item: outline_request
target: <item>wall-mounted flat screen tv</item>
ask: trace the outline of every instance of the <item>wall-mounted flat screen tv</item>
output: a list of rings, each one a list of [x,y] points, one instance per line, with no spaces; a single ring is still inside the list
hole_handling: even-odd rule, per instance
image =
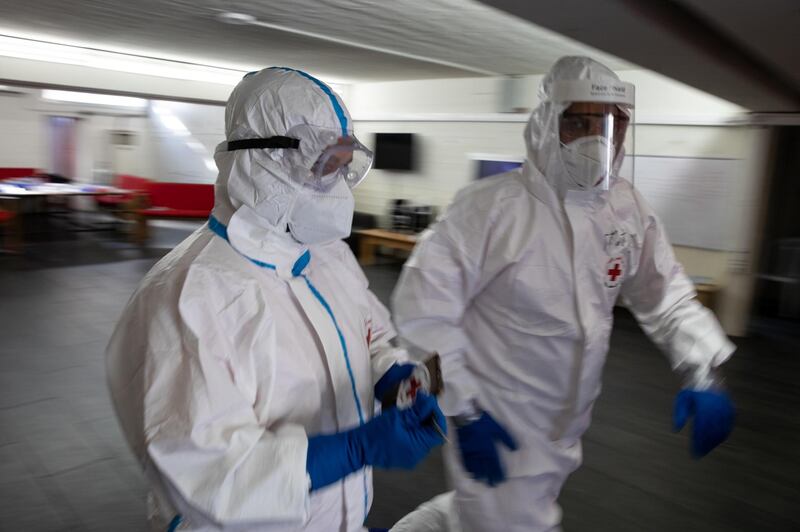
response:
[[[373,168],[383,170],[406,171],[412,171],[415,167],[415,138],[414,134],[408,133],[375,133],[375,148]]]

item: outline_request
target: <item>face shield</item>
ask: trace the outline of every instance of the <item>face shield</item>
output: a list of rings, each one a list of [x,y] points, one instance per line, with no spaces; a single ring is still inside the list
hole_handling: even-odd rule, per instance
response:
[[[564,109],[558,117],[557,128],[559,143],[559,154],[570,188],[581,190],[608,190],[611,176],[621,177],[620,172],[626,155],[633,161],[633,126],[634,90],[633,85],[625,82],[601,83],[583,80],[556,81],[553,91],[553,99]],[[632,162],[629,169],[626,164],[624,177],[633,180]]]

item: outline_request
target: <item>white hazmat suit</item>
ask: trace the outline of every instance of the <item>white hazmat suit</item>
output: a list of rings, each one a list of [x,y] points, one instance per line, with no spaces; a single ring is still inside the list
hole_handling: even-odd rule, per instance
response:
[[[455,448],[448,446],[447,456],[455,491],[454,508],[465,532],[532,532],[557,530],[562,516],[556,501],[566,477],[582,463],[581,436],[589,426],[592,407],[601,390],[601,376],[609,344],[615,302],[621,297],[648,335],[669,357],[672,367],[701,382],[712,369],[727,359],[734,349],[711,312],[696,301],[694,286],[677,260],[658,217],[628,181],[611,176],[608,189],[579,190],[565,172],[559,140],[559,117],[569,105],[551,98],[555,82],[585,79],[599,84],[620,82],[614,72],[587,58],[569,57],[558,60],[540,87],[541,104],[534,110],[525,131],[528,158],[521,169],[484,179],[460,191],[439,221],[422,235],[405,266],[393,297],[394,319],[403,338],[418,348],[441,355],[446,390],[440,402],[445,415],[460,416],[477,405],[508,430],[519,448],[515,452],[499,446],[508,481],[493,488],[472,479],[465,471]],[[617,171],[623,156],[620,151],[613,165]]]
[[[302,72],[275,67],[247,75],[232,93],[226,109],[226,138],[215,153],[219,171],[212,219],[155,265],[129,301],[107,349],[108,384],[124,434],[143,467],[150,485],[150,520],[153,531],[172,528],[208,531],[361,531],[371,503],[371,472],[367,467],[312,493],[306,467],[308,435],[334,433],[363,424],[373,416],[373,382],[406,353],[388,344],[394,333],[387,310],[367,288],[367,280],[349,249],[339,238],[349,235],[353,204],[352,194],[343,182],[324,194],[304,188],[292,181],[293,164],[307,156],[309,167],[322,148],[312,133],[329,128],[343,136],[352,133],[352,123],[339,97],[326,86]],[[301,149],[289,155],[287,150],[246,149],[227,151],[228,142],[286,134],[299,131]]]

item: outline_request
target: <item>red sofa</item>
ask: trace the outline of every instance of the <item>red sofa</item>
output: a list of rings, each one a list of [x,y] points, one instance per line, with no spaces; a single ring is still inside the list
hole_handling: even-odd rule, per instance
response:
[[[117,195],[103,195],[95,197],[98,207],[113,210],[117,215],[128,219],[133,218],[136,222],[136,229],[133,235],[135,242],[144,243],[148,237],[147,219],[205,219],[210,215],[214,202],[214,184],[162,182],[132,175],[120,174],[115,176],[113,187],[129,190],[131,194]]]
[[[40,170],[36,168],[16,168],[6,167],[4,168],[0,168],[0,180],[13,179],[13,178],[28,177],[36,176],[40,174]]]
[[[156,182],[150,182],[146,188],[148,204],[145,208],[139,208],[136,213],[147,217],[170,218],[205,218],[209,216],[214,203],[214,184],[199,184]]]
[[[140,196],[138,200],[141,205],[133,211],[137,221],[137,229],[134,236],[137,243],[143,243],[148,239],[147,220],[152,218],[171,219],[204,219],[209,217],[214,204],[214,184],[177,183],[149,181],[144,195]]]
[[[131,194],[119,195],[103,195],[95,197],[96,204],[101,208],[114,209],[119,209],[125,206],[134,199],[137,194],[145,194],[152,181],[145,178],[129,175],[124,175],[120,174],[115,176],[113,187],[131,191]]]

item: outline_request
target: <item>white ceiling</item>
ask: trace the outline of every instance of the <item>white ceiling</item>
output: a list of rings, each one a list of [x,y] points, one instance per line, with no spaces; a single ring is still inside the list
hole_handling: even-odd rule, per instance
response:
[[[618,69],[632,68],[631,64],[504,12],[471,0],[294,0],[272,1],[244,0],[4,0],[0,5],[0,34],[13,35],[29,34],[58,42],[69,41],[103,49],[132,51],[157,57],[180,58],[203,64],[249,68],[281,64],[309,71],[331,81],[374,81],[456,77],[492,74],[512,75],[544,73],[557,58],[566,54],[590,54]],[[217,20],[220,12],[235,12],[254,16],[260,22],[294,30],[285,31],[259,25],[230,25]],[[333,43],[330,39],[350,41],[364,47]],[[331,38],[325,41],[305,34]]]
[[[800,112],[800,54],[797,49],[800,32],[800,0],[539,0],[526,2],[517,0],[481,0],[485,3],[592,46],[755,111],[770,112]]]
[[[568,54],[589,54],[616,69],[644,67],[756,111],[800,111],[800,54],[796,53],[800,21],[800,0],[350,0],[1,0],[0,5],[0,35],[24,35],[46,40],[244,70],[280,64],[306,70],[331,82],[380,81],[496,75],[523,75],[544,73],[558,57]],[[258,24],[236,25],[222,23],[218,17],[225,11],[253,16]]]
[[[800,34],[800,0],[769,0],[747,1],[713,0],[676,0],[706,19],[729,37],[781,75],[800,85],[800,55],[798,45]]]

